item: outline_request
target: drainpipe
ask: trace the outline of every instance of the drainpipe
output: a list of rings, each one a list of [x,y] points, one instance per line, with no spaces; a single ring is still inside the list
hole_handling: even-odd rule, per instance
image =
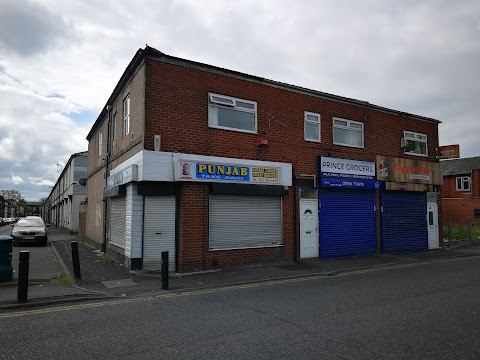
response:
[[[108,112],[108,120],[107,131],[106,146],[105,169],[105,189],[109,188],[108,187],[109,168],[110,156],[110,141],[111,123],[112,113],[111,113],[113,106],[107,104],[106,109]],[[101,246],[101,250],[104,254],[106,252],[107,242],[107,199],[105,196],[104,201],[104,211],[103,218],[104,222],[103,237],[103,241]]]
[[[297,223],[297,211],[297,193],[296,178],[295,173],[294,166],[292,163],[292,177],[293,199],[293,247],[294,245],[293,252],[293,259],[296,263],[297,259]]]

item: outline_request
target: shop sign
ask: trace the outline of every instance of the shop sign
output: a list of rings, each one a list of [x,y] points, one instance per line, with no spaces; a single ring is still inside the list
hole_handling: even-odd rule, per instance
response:
[[[417,160],[391,157],[376,155],[377,176],[377,180],[404,183],[442,185],[443,181],[439,163],[429,162]]]
[[[137,165],[133,165],[128,168],[120,172],[113,175],[108,178],[108,183],[107,187],[108,189],[124,184],[134,181],[137,181],[138,177],[137,172]]]
[[[362,189],[370,189],[368,190],[380,189],[380,182],[372,180],[350,179],[346,179],[324,178],[320,178],[320,187],[337,188]]]
[[[319,177],[341,178],[346,179],[354,179],[375,180],[375,163],[373,162],[326,157],[318,157],[318,161]]]
[[[460,158],[460,152],[459,145],[457,144],[456,145],[440,146],[439,149],[439,154],[438,159],[443,159]]]
[[[425,184],[404,183],[390,182],[385,182],[384,189],[387,190],[393,190],[422,192],[426,192],[430,190],[429,185]]]
[[[235,164],[225,164],[213,163],[185,160],[177,160],[175,166],[175,181],[196,181],[219,182],[254,183],[255,184],[280,184],[281,180],[280,172],[280,168],[266,167],[251,166]]]

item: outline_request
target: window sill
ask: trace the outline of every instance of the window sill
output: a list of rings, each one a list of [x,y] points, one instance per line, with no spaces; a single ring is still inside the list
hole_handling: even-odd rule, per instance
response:
[[[306,137],[304,140],[308,142],[318,143],[322,143],[321,140],[307,139]]]
[[[334,145],[349,147],[361,149],[365,149],[365,147],[363,146],[359,146],[347,144],[333,142]]]
[[[253,131],[240,129],[226,127],[210,125],[209,123],[209,128],[211,128],[223,130],[238,132],[245,133],[254,134],[258,134],[258,132],[257,131]]]
[[[415,156],[419,157],[423,157],[428,158],[428,154],[424,155],[426,154],[409,153],[405,153],[404,151],[404,155]]]

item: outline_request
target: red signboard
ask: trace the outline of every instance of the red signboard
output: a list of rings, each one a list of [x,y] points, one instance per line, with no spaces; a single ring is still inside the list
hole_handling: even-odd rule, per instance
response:
[[[439,154],[438,159],[443,159],[460,158],[460,153],[459,146],[457,143],[456,145],[440,146],[439,149]]]

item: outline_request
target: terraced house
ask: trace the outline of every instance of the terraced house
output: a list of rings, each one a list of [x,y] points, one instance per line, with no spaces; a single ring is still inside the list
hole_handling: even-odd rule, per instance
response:
[[[131,269],[159,270],[161,251],[168,251],[171,271],[184,272],[266,261],[317,257],[330,258],[385,252],[426,250],[438,246],[438,196],[442,180],[437,157],[439,121],[371,104],[367,102],[325,93],[167,55],[148,46],[137,51],[89,132],[86,235],[100,248],[118,256]]]

